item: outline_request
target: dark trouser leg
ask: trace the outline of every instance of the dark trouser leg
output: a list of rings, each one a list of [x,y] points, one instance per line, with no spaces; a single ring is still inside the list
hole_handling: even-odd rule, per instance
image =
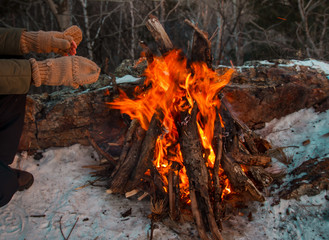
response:
[[[18,187],[18,183],[16,174],[7,166],[4,166],[0,164],[0,207],[4,206],[5,205],[9,202],[16,191],[17,191]]]
[[[18,185],[17,178],[15,174],[8,165],[12,163],[14,158],[17,151],[18,146],[23,127],[24,121],[26,98],[26,94],[21,95],[0,95],[0,207],[1,207],[8,203],[11,199],[13,195],[18,189]]]

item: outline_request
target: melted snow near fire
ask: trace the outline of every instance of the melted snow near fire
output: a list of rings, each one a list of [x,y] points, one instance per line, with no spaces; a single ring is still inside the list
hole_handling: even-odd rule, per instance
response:
[[[94,180],[83,166],[96,164],[101,160],[93,148],[74,144],[72,147],[47,149],[42,152],[41,160],[36,160],[25,152],[17,155],[12,166],[31,172],[35,178],[35,182],[29,190],[16,193],[8,205],[0,209],[0,239],[12,240],[21,239],[62,239],[63,235],[67,238],[71,231],[70,239],[148,239],[151,231],[151,221],[147,217],[150,212],[149,199],[139,201],[135,198],[127,199],[122,195],[107,194],[103,187],[89,185]],[[329,233],[329,191],[323,191],[314,197],[303,196],[298,200],[293,199],[276,201],[275,193],[286,187],[285,183],[290,182],[292,177],[289,173],[304,162],[316,156],[319,160],[329,156],[329,122],[329,110],[319,113],[312,108],[301,110],[279,119],[274,119],[257,132],[277,147],[294,146],[299,148],[284,148],[286,154],[293,157],[293,161],[287,166],[273,159],[275,168],[284,169],[288,173],[284,179],[284,183],[277,187],[272,197],[267,197],[265,203],[253,203],[231,216],[224,222],[222,234],[224,239],[272,239],[284,240],[297,239],[328,239]],[[166,218],[163,222],[155,223],[153,239],[200,239],[193,223],[178,224]],[[288,61],[285,66],[308,66],[325,72],[329,78],[329,64],[315,60],[297,61]],[[134,77],[126,76],[116,81],[137,81]],[[258,64],[272,64],[269,62],[263,61]],[[308,145],[303,144],[304,140],[310,140]],[[123,214],[130,210],[131,214]]]

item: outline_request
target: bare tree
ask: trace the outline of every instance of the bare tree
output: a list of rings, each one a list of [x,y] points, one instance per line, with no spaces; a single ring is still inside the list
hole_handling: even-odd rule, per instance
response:
[[[71,14],[70,1],[68,0],[63,0],[58,2],[58,4],[54,4],[56,3],[52,0],[47,0],[48,5],[52,12],[56,18],[57,22],[59,26],[62,31],[64,30],[71,25]]]
[[[329,12],[329,7],[326,0],[316,0],[318,1],[311,0],[306,2],[303,0],[298,0],[298,8],[301,20],[301,21],[296,23],[297,25],[296,35],[298,40],[302,46],[306,49],[306,53],[308,57],[315,57],[320,59],[324,59],[326,55],[325,45],[328,44],[328,36],[329,28],[328,30]]]

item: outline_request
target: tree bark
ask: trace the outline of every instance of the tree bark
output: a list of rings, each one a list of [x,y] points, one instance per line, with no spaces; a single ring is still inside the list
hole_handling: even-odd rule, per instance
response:
[[[173,49],[173,45],[169,37],[165,31],[163,27],[159,21],[155,16],[151,15],[150,14],[149,18],[146,23],[146,26],[151,33],[156,42],[157,42],[159,50],[163,54],[167,52],[172,49]]]
[[[157,109],[152,118],[148,129],[146,133],[146,135],[141,146],[141,152],[140,152],[138,161],[135,166],[135,168],[132,174],[131,175],[128,185],[129,187],[128,191],[134,189],[138,184],[143,177],[144,173],[150,168],[153,166],[152,160],[154,159],[154,152],[156,144],[156,141],[158,137],[161,133],[161,125],[164,115],[160,109]]]
[[[230,154],[223,154],[222,166],[224,170],[224,171],[227,176],[234,191],[242,193],[246,191],[251,195],[252,199],[261,202],[265,201],[265,199],[261,192],[259,191],[253,183],[246,175],[241,168],[239,164],[236,163]]]
[[[191,195],[191,200],[192,212],[196,222],[200,236],[204,236],[203,239],[207,239],[204,234],[205,230],[210,230],[215,240],[216,239],[222,239],[222,238],[215,220],[214,215],[209,196],[208,189],[208,174],[204,159],[202,155],[202,148],[198,132],[196,118],[198,111],[197,103],[195,103],[189,120],[187,124],[182,126],[179,137],[180,141],[182,155],[184,160],[183,164],[185,165],[189,182],[189,187]]]

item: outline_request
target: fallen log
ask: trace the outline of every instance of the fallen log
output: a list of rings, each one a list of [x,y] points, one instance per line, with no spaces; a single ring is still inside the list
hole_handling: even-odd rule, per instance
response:
[[[129,127],[118,110],[109,109],[106,103],[111,102],[115,94],[111,85],[111,81],[108,76],[102,75],[96,84],[90,86],[88,91],[77,90],[73,91],[64,90],[50,94],[42,94],[28,95],[24,127],[18,151],[28,151],[32,153],[36,151],[52,147],[65,147],[74,144],[90,145],[87,135],[88,131],[99,146],[113,155],[117,156],[124,141],[125,133]],[[304,108],[313,107],[322,111],[329,109],[325,102],[329,97],[329,84],[326,75],[308,67],[302,67],[297,71],[295,67],[275,66],[269,65],[265,66],[256,64],[247,67],[241,71],[237,71],[229,84],[222,90],[223,98],[240,120],[246,124],[250,129],[261,128],[268,122],[275,118],[279,118]],[[136,86],[142,86],[142,81],[123,83],[117,85],[130,96]],[[109,139],[119,145],[116,151],[107,148]],[[129,69],[135,67],[131,65]]]

